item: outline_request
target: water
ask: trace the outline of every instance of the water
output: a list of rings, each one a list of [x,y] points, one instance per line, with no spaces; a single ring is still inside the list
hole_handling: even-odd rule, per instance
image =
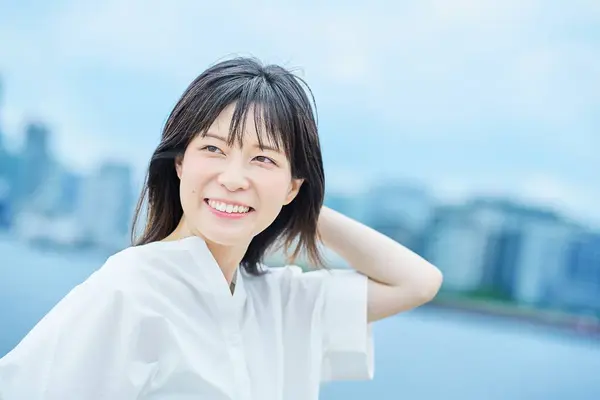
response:
[[[520,323],[511,323],[491,317],[480,317],[428,308],[423,308],[377,323],[375,329],[376,363],[374,380],[370,382],[338,382],[324,386],[321,398],[325,400],[360,399],[477,399],[494,400],[499,399],[568,400],[600,399],[600,342],[564,334],[560,334]],[[104,261],[102,256],[91,254],[47,254],[33,251],[28,246],[0,239],[0,356],[9,351],[26,333],[68,290],[91,274]]]

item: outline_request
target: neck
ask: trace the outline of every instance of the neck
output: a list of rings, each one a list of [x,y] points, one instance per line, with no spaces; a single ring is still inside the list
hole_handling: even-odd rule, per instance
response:
[[[190,228],[186,223],[185,218],[182,218],[175,230],[162,241],[170,241],[182,239],[186,237],[195,236],[202,238],[206,243],[208,248],[223,274],[228,284],[231,285],[242,259],[249,245],[241,246],[236,246],[224,245],[212,242],[206,239],[204,236]]]
[[[213,243],[209,241],[206,241],[208,249],[212,254],[223,273],[224,277],[230,285],[245,253],[247,247],[242,249],[231,246],[227,246]]]

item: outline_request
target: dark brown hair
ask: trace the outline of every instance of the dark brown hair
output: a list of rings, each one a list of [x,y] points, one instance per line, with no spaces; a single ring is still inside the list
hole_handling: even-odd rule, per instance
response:
[[[252,108],[260,145],[265,138],[283,149],[290,162],[292,177],[304,179],[298,194],[292,202],[284,207],[271,225],[253,238],[240,264],[248,272],[256,275],[261,273],[260,265],[265,254],[276,243],[282,243],[286,251],[295,243],[296,247],[291,256],[292,261],[302,252],[306,252],[309,260],[314,266],[322,266],[322,259],[318,247],[317,223],[324,196],[324,173],[317,127],[315,102],[311,90],[303,80],[282,67],[275,65],[265,65],[253,58],[235,58],[217,63],[198,76],[187,88],[168,117],[163,130],[161,141],[151,158],[142,192],[135,211],[132,233],[133,245],[140,245],[164,239],[176,228],[183,215],[179,191],[179,181],[175,168],[175,159],[183,155],[188,144],[198,135],[204,135],[215,120],[228,105],[235,104],[228,140],[230,145],[242,140],[247,112]],[[145,226],[140,238],[136,238],[136,230],[143,212],[145,216]],[[263,126],[267,132],[260,132]]]

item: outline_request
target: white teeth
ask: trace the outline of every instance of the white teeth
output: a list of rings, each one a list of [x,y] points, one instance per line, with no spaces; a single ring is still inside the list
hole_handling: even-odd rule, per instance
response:
[[[227,204],[222,202],[211,200],[208,201],[209,206],[222,212],[233,213],[246,213],[249,211],[249,207]]]

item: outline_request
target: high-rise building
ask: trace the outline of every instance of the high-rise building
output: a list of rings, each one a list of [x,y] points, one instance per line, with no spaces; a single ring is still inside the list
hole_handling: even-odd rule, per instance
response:
[[[579,229],[564,221],[554,213],[497,199],[477,199],[462,206],[439,208],[426,234],[428,239],[425,254],[427,258],[444,272],[444,288],[460,291],[482,290],[523,303],[541,304],[546,302],[551,288],[563,273],[568,242]]]
[[[490,200],[481,200],[472,205],[479,210],[479,218],[482,218],[482,211],[496,210],[503,217],[495,223],[495,227],[488,236],[482,286],[495,289],[501,294],[520,303],[539,304],[545,303],[551,286],[561,275],[566,265],[565,261],[568,241],[579,231],[578,227],[551,211],[506,201]]]
[[[46,126],[40,123],[30,123],[26,126],[25,133],[25,142],[19,158],[18,173],[18,178],[16,184],[16,196],[18,210],[35,208],[35,205],[41,201],[40,197],[42,196],[41,190],[49,175],[52,164],[49,148],[50,131]]]
[[[11,200],[12,180],[10,174],[10,169],[13,159],[3,145],[3,133],[0,124],[0,229],[6,228],[10,225],[11,215]]]
[[[132,190],[132,172],[129,165],[111,162],[103,164],[97,172],[85,178],[81,189],[80,204],[78,208],[78,215],[86,236],[91,243],[109,249],[117,249],[126,245],[132,218],[134,205]]]
[[[46,178],[38,189],[34,200],[31,204],[31,211],[50,217],[63,217],[74,212],[78,201],[80,180],[78,176],[68,170],[62,165],[56,162],[50,162],[45,173]]]
[[[549,294],[548,303],[560,307],[579,312],[600,314],[600,233],[584,232],[573,237],[568,246],[566,267],[560,277],[555,281]]]
[[[578,228],[561,220],[541,219],[524,216],[519,226],[501,232],[490,242],[491,246],[495,251],[491,251],[491,264],[489,270],[495,273],[494,285],[508,296],[521,303],[537,304],[541,305],[549,301],[551,287],[561,279],[567,266],[567,253],[569,243],[578,232]]]
[[[12,222],[12,217],[15,200],[15,196],[14,187],[17,180],[16,178],[17,159],[14,155],[10,153],[8,149],[5,145],[5,136],[4,125],[2,119],[2,111],[3,89],[2,82],[0,79],[0,229],[8,227]]]
[[[429,226],[424,230],[425,244],[423,252],[424,257],[439,268],[444,275],[444,290],[459,291],[473,291],[479,288],[483,279],[483,267],[485,254],[490,228],[475,219],[469,208],[464,206],[444,206],[437,208]]]

